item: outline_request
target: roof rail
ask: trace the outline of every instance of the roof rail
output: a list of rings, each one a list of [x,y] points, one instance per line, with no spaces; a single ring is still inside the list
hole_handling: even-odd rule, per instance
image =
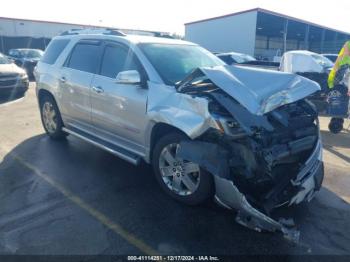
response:
[[[117,29],[109,28],[99,28],[93,29],[95,28],[91,28],[87,29],[71,29],[60,34],[60,36],[71,35],[90,34],[99,34],[110,35],[121,36],[125,36],[127,35]]]

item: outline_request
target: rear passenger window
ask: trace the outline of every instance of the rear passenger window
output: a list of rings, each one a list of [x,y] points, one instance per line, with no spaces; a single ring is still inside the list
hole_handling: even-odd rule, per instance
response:
[[[112,78],[116,78],[119,72],[129,70],[138,70],[138,67],[135,61],[135,58],[130,48],[129,50],[121,46],[112,45],[114,46],[106,46],[103,57],[101,66],[101,70],[100,74],[104,76]]]
[[[54,64],[61,53],[70,41],[69,39],[60,39],[56,40],[52,40],[48,47],[47,48],[42,58],[41,57],[41,62],[48,64]]]
[[[98,65],[99,63],[99,57],[100,45],[96,44],[80,43],[78,43],[74,48],[71,54],[70,58],[68,62],[67,67],[74,69],[91,73],[95,73]]]

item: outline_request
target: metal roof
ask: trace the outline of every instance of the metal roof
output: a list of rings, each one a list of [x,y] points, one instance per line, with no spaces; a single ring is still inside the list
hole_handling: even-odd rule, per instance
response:
[[[37,20],[22,18],[2,17],[0,17],[0,21],[1,19],[8,20],[12,20],[21,22],[28,22],[43,23],[60,25],[75,26],[87,27],[96,28],[106,28],[106,26],[89,24],[68,23],[64,22],[53,21],[41,20]],[[124,28],[108,27],[115,30],[135,31],[138,32],[153,33],[164,34],[168,34],[168,32],[154,31],[150,30],[132,29],[128,28]]]
[[[308,21],[301,19],[293,17],[283,14],[265,9],[261,8],[253,8],[255,9],[251,9],[243,11],[232,13],[225,15],[214,17],[196,21],[185,23],[185,25],[189,25],[208,21],[220,19],[228,17],[235,16],[247,13],[254,12],[259,12],[269,14],[275,16],[281,17],[286,19],[295,21],[303,23],[314,26],[333,31],[343,34],[350,35],[350,33],[348,32],[343,31],[335,29],[321,25]]]

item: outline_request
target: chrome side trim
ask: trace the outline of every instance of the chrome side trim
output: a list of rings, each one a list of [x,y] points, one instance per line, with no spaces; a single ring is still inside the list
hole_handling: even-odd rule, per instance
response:
[[[62,128],[63,131],[68,133],[83,140],[92,144],[119,157],[120,158],[129,162],[135,165],[138,165],[140,161],[140,158],[135,156],[136,157],[132,157],[124,154],[111,148],[101,144],[78,133],[68,129],[65,127]]]

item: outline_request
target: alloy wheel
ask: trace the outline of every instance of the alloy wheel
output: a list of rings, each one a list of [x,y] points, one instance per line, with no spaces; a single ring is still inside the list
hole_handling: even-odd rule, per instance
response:
[[[57,128],[57,115],[55,111],[54,107],[51,102],[47,101],[43,104],[42,109],[42,114],[43,122],[47,131],[50,133],[55,133],[55,132]]]
[[[160,172],[162,176],[163,181],[167,186],[170,190],[177,194],[182,196],[189,195],[195,192],[199,186],[200,178],[200,169],[199,165],[192,162],[186,161],[177,157],[176,154],[180,144],[174,143],[166,146],[161,152],[159,159],[159,166]]]

